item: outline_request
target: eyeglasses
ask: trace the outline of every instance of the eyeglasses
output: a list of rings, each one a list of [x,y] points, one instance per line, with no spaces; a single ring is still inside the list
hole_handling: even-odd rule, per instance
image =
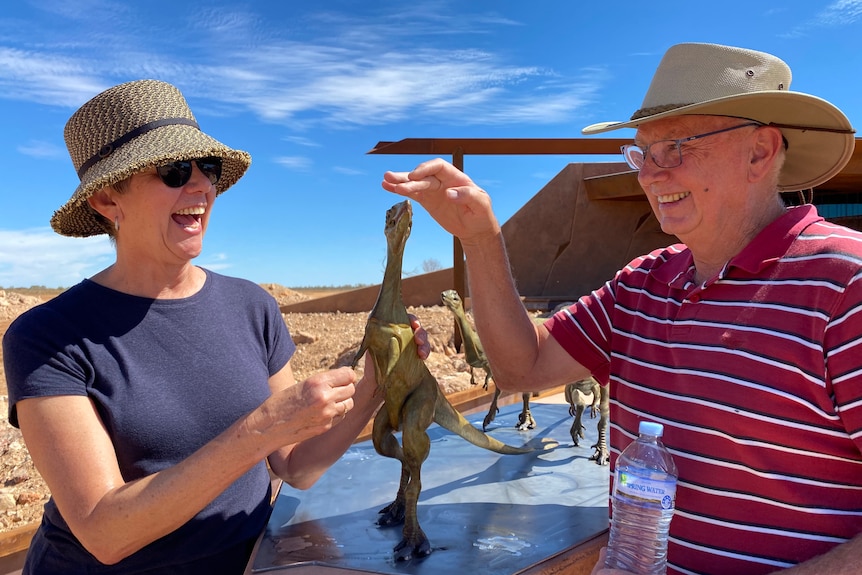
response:
[[[640,170],[644,164],[647,154],[659,168],[675,168],[682,164],[682,144],[691,141],[749,126],[762,126],[760,122],[750,122],[723,129],[679,139],[659,140],[645,147],[632,144],[621,145],[621,151],[628,165],[635,170]]]
[[[207,157],[191,160],[176,161],[165,165],[157,166],[156,170],[165,185],[172,188],[178,188],[184,186],[190,179],[192,172],[192,162],[196,163],[200,170],[209,180],[211,184],[216,184],[220,179],[222,172],[222,158],[218,157]]]

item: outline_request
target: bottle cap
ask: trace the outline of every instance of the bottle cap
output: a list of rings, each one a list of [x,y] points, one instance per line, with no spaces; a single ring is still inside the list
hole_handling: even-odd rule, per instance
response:
[[[663,435],[663,425],[659,423],[647,421],[641,421],[639,424],[639,434],[660,437]]]

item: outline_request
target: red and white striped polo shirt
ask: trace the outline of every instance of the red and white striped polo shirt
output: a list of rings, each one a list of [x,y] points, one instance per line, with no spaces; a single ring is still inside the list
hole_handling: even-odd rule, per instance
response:
[[[765,229],[713,279],[703,285],[694,285],[692,255],[682,243],[655,251],[630,263],[605,285],[544,324],[561,345],[601,381],[610,381],[612,470],[619,452],[637,435],[638,422],[644,418],[665,424],[664,441],[672,452],[680,473],[676,512],[671,525],[668,573],[761,574],[794,565],[820,554],[862,532],[862,234],[824,221],[812,205],[793,208]]]

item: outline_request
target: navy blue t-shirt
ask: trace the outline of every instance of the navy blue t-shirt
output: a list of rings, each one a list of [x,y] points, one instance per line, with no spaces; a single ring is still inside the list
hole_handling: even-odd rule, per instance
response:
[[[177,464],[263,402],[270,394],[268,378],[287,364],[295,349],[275,300],[257,284],[207,271],[205,286],[191,297],[171,300],[143,298],[114,291],[87,280],[21,315],[8,329],[3,341],[4,360],[9,398],[9,421],[17,427],[16,402],[27,398],[62,395],[88,396],[93,402],[113,442],[123,476],[128,482]],[[244,563],[250,542],[263,530],[269,511],[270,479],[263,461],[240,478],[184,526],[113,566],[100,565],[73,537],[52,500],[46,504],[43,521],[28,554],[28,568],[38,573],[197,573],[230,572],[207,565],[210,556],[224,569],[230,560],[219,553],[246,554],[235,559]]]

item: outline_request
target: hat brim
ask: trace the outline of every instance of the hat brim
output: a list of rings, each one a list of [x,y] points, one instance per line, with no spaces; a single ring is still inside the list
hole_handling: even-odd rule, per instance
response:
[[[779,179],[780,191],[793,191],[813,188],[827,181],[840,172],[850,159],[855,148],[855,140],[849,120],[837,107],[818,97],[797,92],[783,91],[764,91],[725,97],[688,105],[624,122],[604,122],[590,125],[582,129],[584,135],[596,134],[624,128],[636,128],[642,124],[674,116],[700,114],[739,117],[753,120],[766,124],[775,123],[843,131],[847,133],[782,128],[782,132],[788,143],[785,163]]]
[[[89,206],[87,199],[96,191],[125,179],[152,166],[174,161],[213,156],[223,158],[222,174],[216,186],[216,193],[221,194],[238,181],[250,166],[251,158],[247,152],[231,149],[193,126],[173,125],[156,129],[139,136],[97,163],[86,174],[68,202],[55,212],[51,219],[51,226],[58,234],[75,237],[85,237],[106,233],[99,220],[99,215]]]

